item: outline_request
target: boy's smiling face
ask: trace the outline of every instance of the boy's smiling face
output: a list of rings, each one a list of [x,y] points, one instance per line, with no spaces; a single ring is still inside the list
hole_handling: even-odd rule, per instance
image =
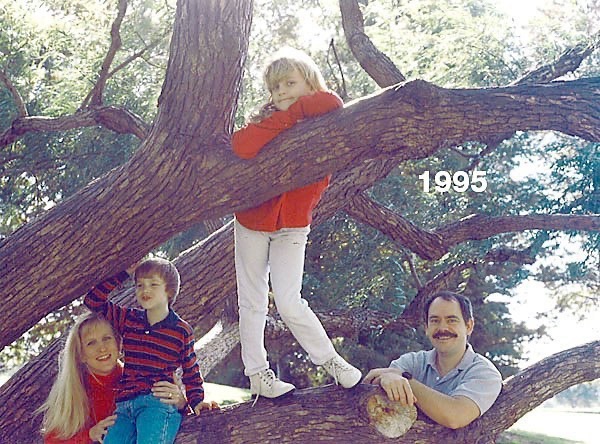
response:
[[[294,69],[280,79],[272,88],[271,93],[273,103],[278,110],[283,111],[287,110],[293,103],[297,101],[300,97],[313,94],[314,90],[310,86],[300,72],[296,69]]]

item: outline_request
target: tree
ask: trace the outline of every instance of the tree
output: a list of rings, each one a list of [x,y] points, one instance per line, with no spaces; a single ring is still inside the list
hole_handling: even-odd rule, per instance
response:
[[[392,86],[326,117],[301,124],[275,140],[255,162],[242,162],[231,155],[228,143],[247,49],[252,2],[180,1],[177,8],[169,58],[157,116],[150,129],[127,110],[102,105],[102,91],[108,70],[103,70],[89,104],[71,116],[48,119],[29,117],[22,110],[1,139],[7,144],[32,131],[101,124],[118,131],[136,134],[143,142],[130,160],[9,235],[0,245],[3,259],[0,275],[7,308],[0,316],[4,329],[2,345],[6,345],[50,311],[72,301],[100,279],[129,264],[175,234],[197,222],[214,219],[242,208],[250,207],[284,191],[314,181],[328,171],[336,171],[336,181],[319,210],[319,218],[327,218],[341,208],[370,223],[426,259],[435,258],[468,239],[482,239],[498,233],[535,229],[564,229],[598,230],[598,215],[538,215],[497,218],[474,216],[434,230],[423,230],[365,197],[362,192],[403,160],[426,158],[444,147],[475,140],[489,142],[500,140],[517,131],[551,129],[592,141],[600,140],[597,109],[599,79],[593,78],[542,85],[523,84],[502,88],[459,90],[441,88],[420,80],[396,85],[398,69],[384,82]],[[225,227],[178,261],[187,285],[182,294],[201,294],[200,298],[183,297],[176,309],[185,317],[212,325],[235,290],[231,257],[230,227]],[[387,320],[389,324],[415,325],[424,296],[473,264],[465,263],[422,285],[400,319]],[[551,393],[598,376],[598,345],[594,343],[572,352],[582,364],[567,381],[554,384]],[[46,380],[34,371],[30,377],[21,372],[19,384],[12,383],[2,387],[3,407],[23,421],[29,410],[14,407],[24,381],[32,387]],[[526,380],[535,388],[508,423],[543,398],[535,383],[541,378],[533,370]],[[430,437],[449,433],[433,425],[418,422],[413,431]],[[490,252],[486,261],[498,262],[516,258],[519,252],[503,250]],[[379,66],[383,54],[369,61],[355,48],[356,55],[366,68]],[[460,436],[481,436],[483,418]],[[354,394],[340,394],[343,404],[363,392],[362,388]],[[503,399],[512,400],[517,392],[508,385]],[[550,360],[536,368],[542,373],[555,364]],[[119,38],[114,32],[107,64]],[[13,426],[4,423],[1,430],[15,433]],[[120,29],[118,17],[112,31]],[[185,279],[185,274],[199,276],[195,279]],[[189,433],[180,439],[194,440]],[[330,428],[333,437],[340,429]],[[343,1],[342,6],[357,5]]]

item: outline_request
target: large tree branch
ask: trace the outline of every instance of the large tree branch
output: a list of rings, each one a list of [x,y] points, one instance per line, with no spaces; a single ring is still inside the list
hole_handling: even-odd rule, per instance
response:
[[[3,344],[9,343],[31,325],[19,324],[15,315],[29,309],[34,323],[49,311],[44,303],[31,306],[45,294],[61,294],[60,306],[78,296],[101,278],[135,261],[148,251],[194,223],[253,206],[283,192],[319,180],[326,172],[359,167],[369,160],[387,158],[395,162],[426,157],[442,147],[509,130],[552,129],[594,140],[600,140],[600,79],[588,79],[571,82],[558,82],[545,86],[498,88],[486,90],[447,90],[419,81],[391,88],[324,117],[300,123],[280,136],[250,162],[234,158],[228,144],[221,142],[217,134],[204,139],[194,133],[206,127],[211,135],[217,115],[223,120],[222,108],[206,106],[205,114],[190,112],[190,119],[184,118],[179,109],[179,122],[171,122],[177,112],[165,113],[159,120],[172,126],[155,125],[149,137],[128,163],[99,179],[29,224],[23,226],[0,244],[4,259],[0,267],[0,280],[8,309],[0,313],[0,322],[7,326]],[[101,227],[112,225],[119,220],[119,231],[108,236]],[[97,211],[81,211],[85,202],[93,202]],[[47,265],[49,260],[62,266],[56,268]],[[157,207],[163,208],[161,212],[151,211]],[[79,276],[75,284],[71,276]]]
[[[115,56],[121,46],[120,28],[128,6],[127,0],[118,0],[118,6],[117,15],[112,24],[110,33],[111,39],[111,44],[102,64],[98,78],[93,88],[88,96],[84,100],[81,108],[86,108],[89,106],[100,106],[102,103],[102,96],[107,81],[110,75],[110,66],[111,66]]]
[[[407,80],[391,60],[382,52],[377,49],[366,34],[364,28],[364,19],[357,0],[339,0],[343,28],[346,39],[352,53],[361,66],[380,87],[387,87]]]
[[[558,353],[522,371],[506,382],[502,392],[493,407],[484,415],[463,429],[453,430],[434,424],[422,417],[403,435],[397,438],[390,437],[393,425],[402,417],[410,416],[410,412],[399,413],[393,409],[397,403],[390,403],[383,395],[379,399],[379,408],[369,410],[369,402],[374,403],[373,396],[383,394],[376,386],[361,385],[351,391],[332,386],[297,391],[284,399],[273,400],[261,399],[254,408],[249,401],[229,408],[223,411],[184,421],[177,443],[191,443],[209,441],[228,443],[254,442],[255,436],[260,436],[263,443],[316,442],[335,440],[339,442],[371,443],[375,441],[379,443],[426,443],[437,444],[441,442],[493,443],[500,434],[535,406],[571,386],[600,377],[600,340]],[[263,433],[266,427],[270,433]]]
[[[469,240],[480,240],[489,238],[497,234],[530,230],[557,230],[600,231],[600,215],[552,215],[542,214],[506,216],[492,216],[476,214],[465,217],[458,221],[430,230],[421,229],[399,214],[374,201],[361,193],[349,200],[345,208],[346,212],[355,219],[377,229],[401,246],[410,250],[426,260],[437,260],[450,251],[451,248]]]

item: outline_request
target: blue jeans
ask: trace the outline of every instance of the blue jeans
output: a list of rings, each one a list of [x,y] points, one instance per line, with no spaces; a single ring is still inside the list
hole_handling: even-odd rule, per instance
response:
[[[147,395],[141,395],[126,401],[116,402],[116,412],[117,418],[115,424],[109,428],[103,444],[173,444],[181,423],[181,415],[175,406],[163,403],[151,393]]]

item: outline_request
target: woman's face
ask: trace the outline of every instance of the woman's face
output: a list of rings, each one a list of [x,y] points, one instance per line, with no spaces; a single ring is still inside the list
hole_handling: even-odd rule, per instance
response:
[[[86,325],[82,327],[80,334],[82,348],[81,353],[81,359],[92,373],[100,375],[108,375],[114,370],[119,356],[119,347],[116,338],[110,325],[105,322],[97,322],[90,325]]]

